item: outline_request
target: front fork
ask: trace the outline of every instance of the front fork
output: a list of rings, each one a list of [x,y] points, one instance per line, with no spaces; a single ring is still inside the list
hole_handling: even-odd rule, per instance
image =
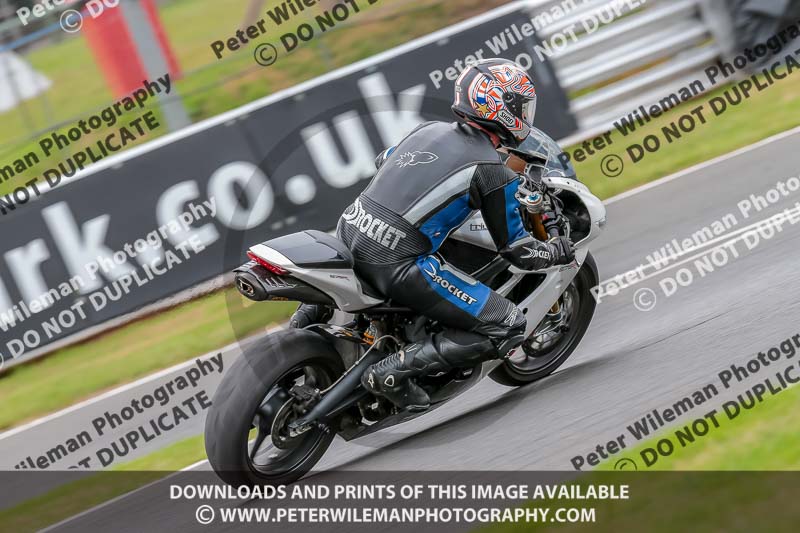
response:
[[[527,216],[529,225],[532,229],[532,233],[535,238],[544,242],[548,240],[548,233],[544,225],[543,218],[541,213],[534,213],[524,209],[524,216]],[[550,310],[550,314],[557,315],[560,311],[560,303],[557,299]]]

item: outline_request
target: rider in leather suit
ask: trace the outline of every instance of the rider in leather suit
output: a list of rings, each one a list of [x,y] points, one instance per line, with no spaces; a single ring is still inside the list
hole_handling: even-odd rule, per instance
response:
[[[440,323],[445,329],[421,343],[415,343],[369,367],[362,377],[362,385],[373,393],[384,396],[400,408],[423,410],[431,404],[428,395],[411,377],[472,366],[486,360],[505,356],[524,340],[526,318],[514,303],[446,263],[436,254],[445,239],[479,209],[500,254],[512,264],[530,271],[570,263],[574,258],[570,242],[562,237],[544,243],[531,237],[524,228],[516,195],[521,177],[505,167],[497,148],[515,148],[530,134],[536,105],[536,91],[527,73],[515,63],[501,59],[489,59],[465,70],[457,81],[454,111],[461,121],[456,123],[431,122],[420,125],[403,140],[378,156],[379,168],[369,185],[341,217],[336,232],[352,251],[357,273],[395,304],[406,306]],[[292,320],[299,320],[315,310],[301,308]]]

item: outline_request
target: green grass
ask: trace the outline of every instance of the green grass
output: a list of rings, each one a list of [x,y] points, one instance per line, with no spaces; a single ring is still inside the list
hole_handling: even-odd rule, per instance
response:
[[[194,436],[183,440],[143,457],[121,464],[113,469],[114,471],[129,472],[174,472],[193,464],[206,459],[206,455],[203,436]]]
[[[556,527],[509,525],[484,529],[496,533],[507,533],[533,530],[556,529],[560,531],[641,531],[670,533],[676,531],[795,531],[800,512],[797,504],[797,472],[800,468],[800,429],[798,411],[800,404],[800,387],[795,387],[772,396],[731,420],[722,413],[718,415],[719,427],[685,447],[680,446],[674,433],[681,425],[668,429],[624,454],[614,456],[595,470],[580,477],[580,485],[625,483],[630,485],[630,499],[626,501],[584,502],[560,502],[545,507],[563,506],[597,507],[597,524],[567,524]],[[655,447],[658,440],[670,436],[677,451],[648,468],[641,459],[640,450]],[[633,459],[638,465],[638,471],[614,472],[614,465],[622,458]]]
[[[97,473],[83,479],[67,484],[17,506],[0,512],[0,530],[20,532],[36,531],[164,477],[167,472],[174,472],[205,458],[205,451],[202,436],[186,439],[144,457],[118,466],[108,471]]]
[[[748,410],[743,410],[733,420],[729,420],[721,408],[716,416],[720,427],[711,429],[706,435],[682,446],[674,433],[684,425],[680,425],[662,432],[625,453],[615,457],[599,466],[599,470],[612,470],[620,457],[634,460],[640,470],[663,471],[689,471],[694,470],[735,471],[749,470],[758,471],[772,470],[777,471],[800,470],[800,416],[797,411],[800,406],[800,387],[793,387],[773,396],[766,396],[763,402]],[[643,460],[641,453],[645,448],[655,448],[659,439],[668,438],[676,450],[667,457],[659,457],[656,463],[648,467]],[[707,413],[707,408],[697,416]]]
[[[751,98],[737,107],[730,108],[719,117],[715,117],[706,104],[710,99],[721,94],[724,87],[674,109],[626,137],[614,130],[611,136],[613,143],[609,148],[583,162],[574,163],[578,176],[600,197],[605,199],[632,188],[735,150],[800,125],[800,74],[795,73],[762,93],[754,93]],[[624,150],[633,143],[641,143],[645,136],[658,133],[663,127],[702,104],[708,121],[705,125],[699,123],[695,130],[672,144],[668,144],[661,134],[662,148],[655,153],[649,153],[639,164],[633,164]],[[620,156],[625,164],[624,172],[619,177],[609,178],[603,175],[600,168],[603,158],[612,154]],[[575,147],[571,147],[565,151],[572,154]]]
[[[112,388],[219,348],[237,340],[237,336],[257,332],[276,322],[285,320],[296,307],[297,303],[276,303],[248,306],[234,305],[228,306],[226,298],[240,298],[233,289],[227,289],[146,318],[83,343],[71,346],[43,359],[13,367],[3,374],[0,390],[0,403],[5,407],[0,412],[0,428],[6,428],[63,408]],[[235,332],[231,324],[237,325]]]

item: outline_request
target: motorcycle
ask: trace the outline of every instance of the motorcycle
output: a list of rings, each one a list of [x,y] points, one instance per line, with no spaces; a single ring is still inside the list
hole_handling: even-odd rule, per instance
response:
[[[361,386],[360,379],[365,369],[392,353],[435,332],[439,326],[420,314],[387,301],[354,272],[352,255],[344,243],[327,233],[311,230],[273,239],[249,248],[250,261],[235,270],[235,283],[241,295],[256,302],[290,300],[326,306],[336,310],[330,321],[300,329],[288,329],[258,339],[247,345],[221,380],[204,424],[207,456],[217,475],[231,485],[288,484],[300,478],[318,462],[337,434],[347,442],[415,418],[442,406],[486,377],[512,388],[532,383],[551,374],[569,358],[582,339],[592,319],[596,303],[591,291],[599,282],[597,267],[587,245],[601,233],[606,221],[606,209],[584,184],[568,173],[547,171],[536,190],[518,194],[527,228],[539,239],[560,235],[568,236],[575,245],[575,262],[541,271],[521,271],[499,256],[479,212],[449,237],[439,251],[441,258],[515,302],[527,317],[526,340],[507,357],[416,379],[431,397],[431,408],[419,414],[400,410],[383,398],[372,395]],[[555,158],[538,146],[523,145],[514,155],[522,168],[545,166]]]

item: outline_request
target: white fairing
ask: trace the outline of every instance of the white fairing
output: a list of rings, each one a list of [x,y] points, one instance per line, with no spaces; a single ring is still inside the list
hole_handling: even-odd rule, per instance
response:
[[[606,222],[606,209],[602,201],[592,194],[588,187],[579,181],[568,178],[550,177],[546,177],[542,179],[548,186],[551,189],[567,190],[577,195],[587,209],[590,216],[591,224],[591,229],[589,235],[578,243],[575,246],[584,245],[593,240],[599,235]]]
[[[568,178],[548,177],[542,179],[550,188],[569,191],[575,194],[582,201],[589,213],[591,222],[591,229],[587,237],[580,241],[576,246],[584,245],[593,240],[599,235],[606,221],[606,210],[604,204],[595,196],[591,192],[588,187],[576,180]],[[485,224],[481,213],[477,212],[451,235],[452,238],[490,250],[497,251],[494,242]]]
[[[310,269],[303,268],[296,265],[281,253],[263,244],[259,244],[251,247],[250,251],[263,259],[292,273],[294,277],[317,288],[332,298],[339,308],[344,311],[353,312],[365,309],[383,303],[383,299],[376,299],[365,294],[360,281],[352,269],[322,269],[318,268]]]
[[[585,185],[574,179],[558,177],[542,178],[550,189],[558,189],[572,192],[583,202],[590,216],[591,228],[587,236],[575,244],[575,261],[570,265],[552,267],[540,272],[547,274],[542,283],[517,306],[525,312],[527,320],[526,336],[530,335],[575,277],[588,256],[588,244],[600,234],[606,222],[606,210],[604,205]],[[492,250],[496,250],[494,243],[484,223],[482,215],[478,212],[456,231],[452,234],[452,238]],[[506,295],[527,272],[512,266],[508,269],[514,276],[502,287],[497,290],[499,294]]]
[[[497,250],[493,240],[488,230],[485,225],[483,217],[480,212],[476,212],[472,217],[468,219],[465,223],[452,233],[450,237],[473,245],[493,251]]]

